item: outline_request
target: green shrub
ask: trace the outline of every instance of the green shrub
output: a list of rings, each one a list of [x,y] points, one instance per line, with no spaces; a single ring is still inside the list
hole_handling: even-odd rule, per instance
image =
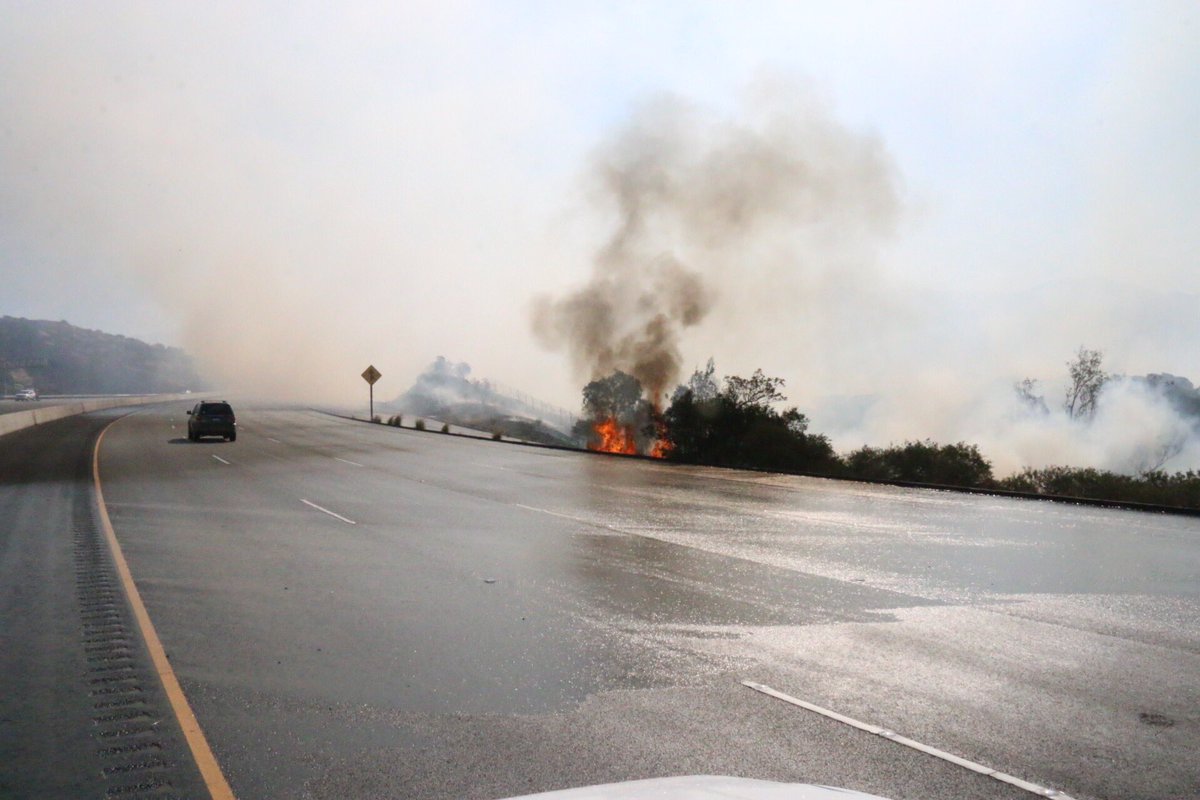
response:
[[[977,446],[961,442],[948,445],[940,445],[929,440],[908,442],[883,448],[863,447],[845,456],[842,460],[846,474],[850,477],[874,480],[895,481],[971,487],[981,487],[993,485],[991,465],[980,453]]]
[[[777,383],[756,373],[755,379],[737,379],[730,390],[699,401],[691,389],[679,391],[662,418],[669,446],[667,457],[678,461],[729,467],[824,473],[834,472],[840,465],[827,437],[808,432],[808,418],[794,407],[779,412],[766,403],[776,398]],[[747,388],[754,380],[765,386],[766,399],[760,399]],[[657,427],[652,419],[650,431]]]
[[[1052,466],[1038,469],[1028,468],[997,483],[1001,489],[1039,494],[1130,502],[1200,509],[1200,473],[1192,470],[1170,474],[1159,471],[1152,471],[1139,476],[1124,475],[1102,470],[1061,466]]]
[[[440,431],[442,433],[449,433],[450,431],[450,427],[448,423],[444,423],[441,428]]]
[[[426,428],[425,420],[418,418],[414,424],[414,429],[424,431]]]

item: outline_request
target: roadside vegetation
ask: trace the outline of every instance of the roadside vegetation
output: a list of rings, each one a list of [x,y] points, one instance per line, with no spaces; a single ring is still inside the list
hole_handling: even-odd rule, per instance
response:
[[[1191,470],[1169,473],[1157,470],[1133,476],[1089,468],[1055,466],[1039,469],[1026,468],[1022,472],[996,482],[997,488],[1043,495],[1053,495],[1200,509],[1200,472]]]
[[[682,463],[800,473],[861,480],[924,484],[1200,509],[1200,471],[1169,473],[1160,470],[1161,461],[1133,476],[1097,469],[1060,466],[1027,469],[999,480],[993,475],[992,466],[976,445],[963,442],[943,444],[928,440],[877,447],[866,446],[844,454],[836,453],[827,437],[809,430],[809,419],[795,407],[780,407],[786,400],[783,379],[766,376],[760,369],[748,378],[730,376],[718,381],[712,359],[672,393],[669,404],[661,411],[643,397],[643,387],[629,375],[619,371],[588,384],[584,391],[584,412],[588,419],[581,421],[580,435],[605,420],[618,419],[628,434],[621,439],[628,447],[614,452],[651,454]],[[1075,360],[1068,364],[1071,383],[1063,407],[1073,419],[1088,419],[1095,413],[1096,401],[1109,377],[1101,368],[1101,354],[1081,348]],[[1028,379],[1016,385],[1017,395],[1034,409],[1047,409],[1045,399],[1035,394],[1036,382]]]
[[[863,447],[841,457],[841,474],[850,477],[873,480],[922,483],[971,487],[987,487],[994,484],[991,464],[980,452],[977,446],[964,443],[943,445],[928,440],[883,448]]]
[[[786,399],[782,393],[783,379],[766,377],[759,369],[750,378],[728,377],[719,389],[713,377],[713,364],[711,359],[705,372],[697,372],[687,386],[680,387],[664,414],[667,457],[677,461],[733,467],[826,473],[839,470],[839,461],[827,437],[809,432],[807,417],[794,407],[778,410],[772,405]]]

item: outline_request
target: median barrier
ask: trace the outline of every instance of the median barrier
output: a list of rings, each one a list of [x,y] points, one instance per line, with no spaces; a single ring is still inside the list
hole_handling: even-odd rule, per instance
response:
[[[0,437],[30,427],[51,422],[71,416],[105,409],[165,402],[189,398],[189,395],[150,395],[91,399],[35,408],[30,410],[0,414]]]

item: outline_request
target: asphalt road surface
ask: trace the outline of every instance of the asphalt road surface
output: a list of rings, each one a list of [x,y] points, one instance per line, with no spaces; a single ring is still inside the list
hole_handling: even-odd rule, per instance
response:
[[[492,798],[625,779],[708,773],[843,786],[892,798],[1029,798],[1031,793],[744,687],[751,681],[1077,798],[1195,798],[1200,785],[1200,519],[660,464],[371,426],[311,412],[238,407],[239,441],[187,443],[185,403],[132,413],[109,428],[100,449],[100,475],[113,527],[175,671],[234,793],[246,798]],[[0,499],[24,519],[61,504],[67,477],[43,473],[19,484],[4,476]],[[71,702],[46,690],[38,703],[0,700],[0,756],[39,731],[29,708]],[[47,438],[87,438],[106,420],[97,417],[0,438],[0,458]],[[45,594],[23,589],[11,534],[4,542],[4,624]],[[47,633],[33,646],[23,631],[5,644],[42,652],[72,632]],[[0,765],[11,786],[29,787],[44,759],[21,772]],[[170,785],[187,795],[193,777],[182,762]],[[5,697],[14,681],[11,655],[5,665]]]

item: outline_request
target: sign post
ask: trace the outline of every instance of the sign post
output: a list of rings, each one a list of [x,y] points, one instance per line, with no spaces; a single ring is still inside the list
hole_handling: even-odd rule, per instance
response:
[[[360,376],[369,384],[370,392],[369,421],[374,423],[373,402],[373,388],[374,384],[381,377],[381,373],[371,364]]]

